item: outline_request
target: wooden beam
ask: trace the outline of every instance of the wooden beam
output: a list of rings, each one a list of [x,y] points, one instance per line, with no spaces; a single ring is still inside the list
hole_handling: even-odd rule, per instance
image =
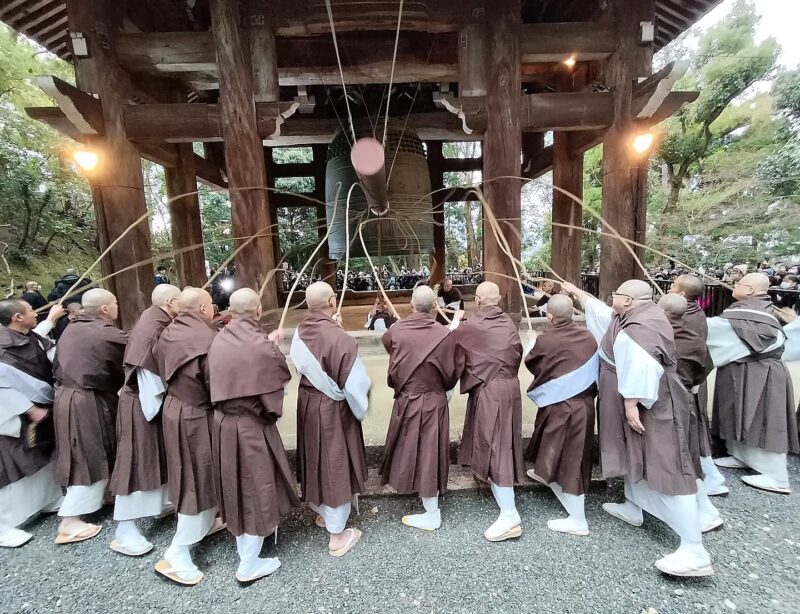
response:
[[[142,141],[152,140],[174,142],[197,142],[222,140],[221,120],[218,105],[194,103],[127,105],[124,110],[126,131],[131,140]],[[275,133],[277,126],[276,118],[283,112],[289,112],[294,103],[259,103],[256,107],[256,127],[258,135],[263,138],[268,138]]]
[[[602,197],[602,213],[604,220],[624,238],[637,240],[637,229],[644,228],[644,202],[640,168],[646,161],[636,159],[631,150],[630,140],[633,132],[632,84],[639,72],[642,50],[639,41],[639,25],[641,21],[654,21],[654,0],[609,0],[609,11],[618,24],[617,49],[606,65],[606,82],[614,95],[614,121],[605,136],[602,165],[603,176]],[[601,235],[600,282],[600,298],[605,301],[624,280],[639,278],[642,274],[625,244],[612,234],[605,233]]]
[[[263,14],[260,23],[256,26],[251,19],[251,28],[249,34],[251,60],[253,68],[253,76],[254,98],[256,102],[274,102],[280,100],[280,95],[278,71],[278,59],[275,35],[268,23],[263,22]]]
[[[190,143],[176,145],[179,159],[175,167],[165,169],[165,180],[171,223],[171,235],[173,247],[177,252],[175,262],[180,286],[202,287],[207,282],[199,201],[197,190],[196,172],[194,168],[194,156]]]
[[[209,0],[210,11],[217,59],[220,70],[220,120],[224,141],[232,219],[232,231],[235,237],[258,237],[251,241],[240,238],[235,241],[235,245],[242,248],[236,258],[236,279],[239,287],[248,287],[258,290],[265,284],[261,302],[266,313],[277,308],[277,285],[274,277],[267,283],[267,275],[275,266],[272,219],[269,203],[263,144],[257,133],[257,118],[253,95],[253,75],[246,30],[241,29],[237,3],[226,0]]]
[[[606,59],[613,53],[615,45],[616,27],[615,23],[585,22],[573,22],[569,23],[535,23],[522,25],[520,31],[520,51],[522,63],[561,62],[571,57],[578,61],[593,61]]]
[[[120,324],[124,328],[132,328],[141,312],[148,307],[153,284],[153,265],[140,265],[152,257],[141,161],[138,150],[127,140],[122,117],[126,91],[121,85],[126,76],[117,64],[108,47],[109,37],[118,30],[119,23],[110,3],[98,3],[93,0],[67,0],[70,32],[82,32],[92,52],[90,57],[76,61],[76,76],[79,84],[89,83],[102,100],[103,136],[87,136],[92,142],[97,141],[105,157],[92,179],[94,201],[101,249],[108,248],[114,240],[116,244],[102,261],[102,268],[105,275],[131,267],[135,267],[116,276],[111,286],[118,299]]]
[[[501,176],[520,176],[521,133],[520,116],[520,47],[519,34],[521,18],[520,0],[496,0],[493,4],[492,16],[487,25],[487,94],[486,99],[487,113],[486,130],[483,147],[484,163],[483,181],[496,180],[486,184],[484,190],[487,201],[492,208],[513,257],[520,258],[521,188],[519,180],[513,179],[497,180]],[[500,248],[499,242],[485,222],[483,236],[483,262],[487,280],[495,282],[499,287],[504,307],[510,314],[518,316],[521,308],[521,298],[514,280],[514,268],[509,258]]]
[[[105,130],[102,105],[99,100],[64,81],[54,76],[39,76],[36,83],[43,92],[53,98],[68,120],[80,134],[89,135],[103,134]]]
[[[484,24],[472,24],[463,28],[460,33],[458,61],[459,65],[459,96],[486,96],[486,65],[485,61],[486,29]]]

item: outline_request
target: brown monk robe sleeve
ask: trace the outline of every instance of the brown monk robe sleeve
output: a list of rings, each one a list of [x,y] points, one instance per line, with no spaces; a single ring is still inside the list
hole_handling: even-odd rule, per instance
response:
[[[272,355],[274,361],[273,370],[269,377],[276,379],[280,383],[281,387],[277,390],[259,395],[263,409],[263,415],[275,421],[282,417],[282,412],[284,397],[284,388],[291,378],[291,373],[288,367],[285,357],[279,349],[277,345],[273,344]]]
[[[391,354],[392,338],[390,330],[387,330],[382,337],[382,343],[387,353]],[[387,371],[387,386],[395,391],[396,387],[391,376],[391,371]]]

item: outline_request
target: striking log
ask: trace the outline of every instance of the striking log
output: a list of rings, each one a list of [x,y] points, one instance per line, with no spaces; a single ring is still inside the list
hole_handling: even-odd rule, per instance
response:
[[[500,176],[520,176],[521,129],[520,124],[520,74],[519,29],[521,18],[520,0],[499,0],[493,4],[492,18],[487,25],[487,121],[484,139],[484,181],[488,182]],[[500,179],[485,184],[485,196],[499,222],[513,257],[520,258],[520,181],[513,179]],[[483,234],[484,250],[484,268],[487,279],[495,282],[500,287],[503,303],[509,313],[519,315],[522,297],[514,280],[514,268],[510,259],[500,248],[499,243],[486,223]]]
[[[366,197],[368,206],[374,215],[381,216],[386,214],[389,208],[386,176],[384,150],[383,146],[374,138],[365,137],[357,140],[351,150],[351,161],[353,168],[358,176]]]
[[[188,285],[201,288],[207,280],[204,252],[202,227],[193,152],[190,144],[181,144],[176,146],[179,158],[177,165],[171,168],[165,168],[166,191],[168,196],[173,250],[184,250],[176,254],[175,261],[180,287]]]
[[[259,289],[275,266],[270,213],[263,146],[257,132],[257,119],[253,96],[252,73],[246,34],[239,25],[238,3],[225,0],[210,0],[210,9],[217,59],[220,69],[220,119],[224,141],[232,214],[232,231],[235,237],[260,236],[243,247],[236,258],[236,278],[239,286]],[[262,304],[265,310],[277,308],[277,287],[274,276],[262,295]],[[235,242],[238,249],[246,240],[239,237]]]

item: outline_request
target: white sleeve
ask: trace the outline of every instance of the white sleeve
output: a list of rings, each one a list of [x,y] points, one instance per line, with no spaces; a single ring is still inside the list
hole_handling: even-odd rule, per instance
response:
[[[352,368],[344,386],[344,395],[353,414],[359,421],[363,421],[367,413],[369,400],[369,394],[371,382],[367,373],[364,365],[360,359],[356,358]]]
[[[54,326],[50,321],[46,319],[37,325],[32,331],[45,338],[52,330]]]
[[[785,347],[783,357],[784,362],[800,361],[800,317],[799,317],[784,327],[783,330],[786,336]]]
[[[639,399],[642,405],[649,409],[658,399],[660,380],[664,372],[663,367],[625,332],[621,331],[617,336],[613,348],[618,384],[618,391],[624,399]]]
[[[727,319],[719,317],[712,317],[707,320],[708,326],[707,345],[713,362],[715,367],[722,367],[734,361],[750,355],[750,352],[746,345],[741,341],[734,331],[730,323]]]
[[[0,388],[0,435],[12,437],[21,437],[21,420],[19,416],[27,411],[33,404],[27,396],[11,388]]]
[[[586,326],[599,344],[603,338],[613,319],[614,315],[613,309],[601,301],[592,297],[587,302],[585,306],[585,312]]]
[[[141,367],[137,369],[137,383],[139,392],[138,396],[143,414],[148,421],[152,421],[160,410],[165,388],[162,380],[158,375]]]
[[[385,331],[387,330],[385,320],[384,318],[380,318],[375,322],[374,331]]]
[[[372,321],[373,318],[374,317],[369,314],[368,313],[364,326],[365,329],[369,329],[369,327]]]
[[[454,317],[453,318],[447,327],[451,332],[456,330],[459,326],[461,321],[462,320]]]

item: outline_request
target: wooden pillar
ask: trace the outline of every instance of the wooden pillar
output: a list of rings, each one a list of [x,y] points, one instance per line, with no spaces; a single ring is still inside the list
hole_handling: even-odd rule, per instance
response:
[[[210,0],[210,13],[215,44],[220,86],[219,106],[220,120],[225,146],[225,153],[231,205],[232,228],[237,248],[247,239],[240,238],[260,235],[240,251],[235,259],[237,286],[242,287],[260,288],[270,270],[274,268],[273,235],[275,231],[269,205],[263,145],[258,135],[253,90],[253,74],[249,54],[248,33],[241,28],[238,2],[234,0]],[[277,284],[274,276],[263,292],[262,303],[265,311],[277,308]]]
[[[433,214],[433,250],[431,254],[430,281],[431,287],[445,278],[446,264],[446,253],[444,203],[445,194],[442,190],[432,194]],[[443,154],[441,141],[427,141],[427,156],[431,187],[431,191],[440,190],[443,186],[443,173],[442,166]]]
[[[274,102],[280,100],[280,94],[277,65],[277,53],[275,35],[263,10],[263,3],[259,1],[250,1],[248,21],[250,27],[249,36],[249,45],[252,68],[254,98],[256,102]]]
[[[182,287],[188,285],[202,288],[207,280],[200,209],[192,145],[188,143],[181,143],[176,145],[178,152],[178,164],[173,168],[165,167],[166,190],[169,201],[172,243],[175,250],[192,249],[176,254],[175,260],[178,277],[178,284]]]
[[[327,215],[325,205],[317,204],[316,209],[318,240],[325,243],[320,249],[317,264],[317,269],[323,281],[328,283],[335,289],[337,264],[335,260],[331,260],[328,256],[328,247],[325,238],[327,231]],[[314,198],[326,202],[325,186],[327,145],[319,144],[312,146],[314,169],[315,189]]]
[[[487,125],[484,137],[484,168],[483,179],[485,183],[484,192],[515,258],[520,258],[520,213],[521,191],[520,181],[515,179],[491,180],[500,176],[520,176],[521,136],[519,114],[520,95],[521,89],[519,35],[521,12],[520,0],[498,0],[492,3],[492,10],[487,23],[486,58],[487,90]],[[503,304],[509,313],[518,315],[521,307],[521,298],[514,277],[514,270],[510,259],[502,252],[488,223],[484,222],[484,268],[487,280],[495,282],[500,288]]]
[[[100,247],[104,249],[131,227],[146,211],[141,162],[137,149],[127,140],[123,123],[123,106],[127,101],[130,82],[129,76],[118,65],[113,55],[113,35],[118,29],[121,17],[114,12],[110,2],[99,3],[92,0],[68,0],[67,7],[70,33],[82,35],[87,44],[88,56],[75,59],[77,85],[83,90],[98,96],[102,104],[105,137],[94,139],[91,144],[99,151],[100,163],[92,178],[94,203]],[[119,323],[122,328],[131,328],[142,311],[148,307],[154,281],[152,264],[135,266],[151,258],[149,222],[145,219],[132,228],[109,253],[102,263],[103,276],[130,267],[136,267],[112,278],[113,282],[104,284],[117,296],[119,306]]]
[[[582,223],[582,209],[574,199],[554,188],[553,193],[552,227],[551,240],[552,266],[556,273],[568,281],[576,284],[580,282],[582,231],[562,227],[555,224],[564,224],[581,227]],[[554,135],[553,150],[553,185],[573,194],[581,200],[583,195],[583,154],[571,154],[574,135],[566,131],[555,131]],[[561,76],[556,83],[558,90],[564,92],[582,90],[584,82],[581,75],[566,74]]]
[[[631,118],[632,85],[637,77],[650,72],[648,62],[652,57],[652,44],[640,45],[640,21],[654,21],[654,0],[609,0],[609,17],[617,23],[617,49],[606,64],[605,80],[614,97],[614,120],[605,137],[603,153],[602,217],[624,238],[635,239],[638,226],[644,228],[643,214],[646,196],[639,179],[641,162],[635,157],[631,148],[633,125]],[[642,272],[624,244],[604,229],[601,239],[600,280],[600,298],[605,300],[624,280],[642,277]]]
[[[570,197],[554,189],[552,217],[553,224],[551,238],[552,267],[556,273],[568,281],[577,284],[580,280],[582,231],[555,225],[564,224],[581,227],[582,223],[582,211],[580,205]],[[553,154],[553,185],[561,188],[582,199],[583,187],[583,154],[570,154],[571,132],[559,131],[554,133]]]

